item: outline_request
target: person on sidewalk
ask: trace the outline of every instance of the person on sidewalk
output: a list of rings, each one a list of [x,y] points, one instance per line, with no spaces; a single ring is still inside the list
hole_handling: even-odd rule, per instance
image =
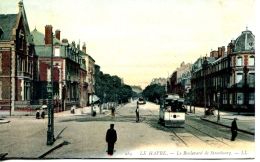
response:
[[[236,122],[237,118],[234,118],[231,125],[231,132],[232,134],[231,141],[235,141],[235,137],[236,139],[238,129],[237,124]]]
[[[40,111],[41,110],[37,109],[36,114],[36,119],[40,119]]]
[[[137,102],[136,115],[136,122],[139,122],[139,103]]]
[[[115,117],[115,107],[112,107],[111,109],[111,113],[112,117]]]
[[[111,155],[112,157],[114,150],[114,145],[117,140],[117,133],[115,129],[114,128],[114,124],[110,124],[110,129],[107,130],[106,137],[106,141],[108,145],[107,151],[108,155]]]

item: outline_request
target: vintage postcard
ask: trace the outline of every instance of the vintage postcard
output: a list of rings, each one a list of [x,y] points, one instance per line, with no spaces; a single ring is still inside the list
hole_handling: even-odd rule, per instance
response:
[[[107,160],[112,159],[136,159],[140,160],[153,159],[200,160],[256,160],[255,113],[255,70],[256,4],[256,0],[92,0],[1,0],[0,7],[0,160],[82,159],[86,160],[97,159]]]

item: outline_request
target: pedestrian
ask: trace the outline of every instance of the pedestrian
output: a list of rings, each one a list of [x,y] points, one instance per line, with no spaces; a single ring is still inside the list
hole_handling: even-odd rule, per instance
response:
[[[139,122],[139,103],[137,102],[136,115],[136,122]]]
[[[114,124],[110,124],[110,129],[107,130],[106,137],[106,141],[108,145],[107,151],[108,155],[111,155],[112,157],[114,150],[114,145],[117,140],[117,134],[115,129],[114,128]]]
[[[40,113],[39,108],[36,113],[36,119],[40,119]]]
[[[237,124],[236,122],[237,118],[234,118],[231,125],[231,132],[232,134],[231,141],[235,141],[235,137],[236,139],[238,129]]]
[[[112,117],[115,117],[115,108],[113,106],[111,109],[111,113]]]
[[[41,118],[44,119],[45,117],[45,110],[43,108],[41,111]]]

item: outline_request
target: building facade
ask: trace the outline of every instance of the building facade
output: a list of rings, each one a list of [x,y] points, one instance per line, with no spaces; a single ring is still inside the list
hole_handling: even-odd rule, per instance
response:
[[[80,44],[76,45],[74,41],[70,44],[67,39],[60,40],[60,31],[56,30],[54,36],[52,33],[52,25],[45,25],[45,35],[39,32],[35,28],[32,32],[33,38],[34,38],[36,55],[39,57],[38,62],[39,75],[38,76],[37,92],[39,92],[35,99],[39,104],[43,104],[47,98],[47,85],[51,80],[50,74],[51,68],[50,64],[51,58],[51,52],[53,52],[53,82],[54,104],[56,111],[63,111],[71,107],[72,105],[81,106],[81,107],[86,106],[87,98],[87,90],[88,84],[86,80],[87,72],[85,58],[84,45],[82,51],[80,48]]]
[[[225,47],[219,47],[217,51],[211,51],[211,57],[200,59],[193,65],[192,71],[192,75],[191,84],[195,105],[210,107],[217,107],[218,104],[222,109],[232,110],[240,112],[241,111],[254,111],[255,105],[255,37],[251,31],[247,30],[242,32],[240,36],[236,40],[232,40],[227,47],[227,51],[225,51]]]
[[[154,80],[153,78],[150,84],[150,85],[157,84],[163,86],[165,86],[167,83],[167,79],[165,78],[154,78]]]
[[[180,66],[180,67],[177,68],[176,71],[174,71],[168,80],[167,85],[167,87],[168,93],[172,93],[177,94],[182,97],[185,98],[188,94],[190,92],[191,86],[191,81],[190,83],[191,78],[191,74],[192,64],[190,63],[185,64],[183,61]]]
[[[11,110],[10,113],[17,109],[29,107],[31,103],[31,99],[33,98],[33,90],[35,70],[35,66],[37,59],[35,55],[34,45],[32,39],[23,3],[21,0],[18,5],[19,5],[19,10],[18,14],[12,14],[0,15],[0,105],[1,109],[6,109]]]

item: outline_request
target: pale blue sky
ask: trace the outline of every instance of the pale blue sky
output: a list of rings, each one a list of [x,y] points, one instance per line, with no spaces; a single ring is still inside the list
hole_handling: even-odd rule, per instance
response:
[[[231,39],[236,39],[247,26],[255,35],[256,29],[256,20],[255,7],[256,5],[254,0],[72,0],[23,0],[31,32],[35,27],[40,31],[44,33],[44,25],[51,24],[53,28],[61,30],[61,38],[67,38],[69,42],[74,41],[86,42],[87,46],[87,52],[95,59],[97,64],[100,65],[103,72],[118,76],[124,78],[125,83],[132,85],[140,85],[144,88],[155,77],[166,77],[179,67],[182,61],[193,63],[199,57],[210,53],[211,49],[215,50],[220,46],[227,46]],[[18,0],[1,0],[0,5],[0,13],[18,13]]]

